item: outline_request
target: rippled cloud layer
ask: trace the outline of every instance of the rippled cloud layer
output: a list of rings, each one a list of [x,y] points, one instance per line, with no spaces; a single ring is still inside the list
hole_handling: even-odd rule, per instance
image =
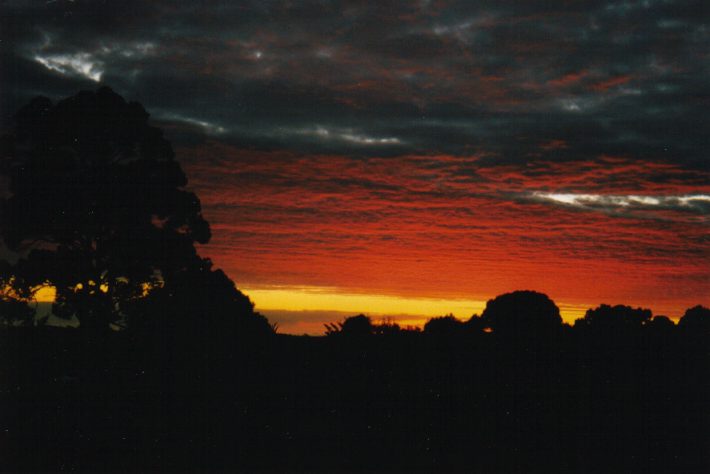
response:
[[[172,140],[214,228],[214,243],[203,249],[241,285],[252,288],[287,285],[338,288],[348,292],[480,300],[516,288],[539,289],[566,303],[622,302],[647,306],[676,315],[691,304],[710,303],[710,252],[708,236],[710,197],[707,45],[710,39],[703,0],[416,2],[98,2],[57,0],[53,2],[5,2],[0,8],[0,109],[5,126],[12,111],[36,94],[58,98],[104,84],[145,106]]]

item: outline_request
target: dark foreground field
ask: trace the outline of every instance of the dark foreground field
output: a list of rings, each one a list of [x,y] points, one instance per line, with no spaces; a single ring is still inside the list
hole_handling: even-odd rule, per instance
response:
[[[119,471],[185,471],[208,470],[321,471],[610,472],[709,472],[708,339],[687,334],[637,334],[612,337],[568,332],[550,340],[506,340],[491,334],[436,336],[419,333],[364,337],[284,337],[228,342],[180,342],[168,335],[147,341],[117,333],[88,337],[78,330],[42,328],[5,330],[0,339],[2,390],[0,429],[1,468],[10,471],[108,470]]]

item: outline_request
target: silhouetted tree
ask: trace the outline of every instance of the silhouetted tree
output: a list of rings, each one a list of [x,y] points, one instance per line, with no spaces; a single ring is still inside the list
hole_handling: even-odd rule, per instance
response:
[[[666,316],[660,315],[656,315],[651,320],[646,323],[646,326],[655,331],[661,331],[665,332],[672,331],[675,327],[675,325],[671,319]]]
[[[387,319],[382,320],[379,324],[373,325],[373,334],[381,336],[390,336],[401,333],[402,329],[395,321],[389,318],[385,318]]]
[[[209,339],[215,340],[222,337],[231,338],[244,334],[251,336],[273,334],[273,328],[264,316],[254,311],[254,306],[250,299],[238,290],[231,279],[221,269],[213,270],[210,259],[202,259],[198,265],[175,274],[161,286],[153,289],[146,297],[132,300],[127,321],[128,327],[138,331],[147,329],[151,332],[169,328],[172,332],[187,338],[194,337],[202,333]]]
[[[436,336],[445,336],[449,337],[463,332],[465,326],[463,322],[455,317],[453,314],[447,314],[449,315],[432,318],[426,322],[423,329],[425,334],[428,334]]]
[[[687,309],[684,315],[679,322],[679,328],[686,333],[695,334],[705,336],[710,336],[710,309],[704,307],[698,304],[697,306]]]
[[[16,113],[14,130],[2,138],[0,170],[9,180],[11,196],[0,201],[0,234],[9,248],[26,254],[23,265],[23,292],[47,282],[56,287],[56,299],[52,312],[61,317],[77,316],[83,328],[107,329],[112,323],[121,324],[134,319],[129,313],[142,305],[146,296],[156,291],[155,297],[177,312],[202,311],[205,301],[215,301],[210,309],[221,313],[216,304],[227,303],[235,311],[253,315],[252,307],[223,273],[211,271],[211,264],[197,256],[194,243],[208,243],[211,229],[202,216],[199,198],[184,188],[187,181],[169,143],[158,129],[148,124],[148,113],[136,102],[129,103],[106,87],[94,92],[85,91],[55,104],[40,96]]]
[[[558,307],[547,295],[532,291],[516,291],[511,293],[504,294],[488,301],[481,317],[481,321],[485,327],[491,327],[493,332],[501,335],[519,337],[529,337],[550,335],[560,330],[562,322]]]
[[[373,335],[374,329],[371,319],[363,314],[360,314],[355,316],[345,318],[344,322],[329,324],[325,324],[326,330],[326,335],[331,336],[335,335],[352,336],[359,337]]]
[[[651,310],[620,305],[612,306],[603,304],[596,308],[587,310],[584,317],[575,321],[575,329],[588,330],[610,334],[619,333],[626,333],[638,331],[651,320],[652,316]]]

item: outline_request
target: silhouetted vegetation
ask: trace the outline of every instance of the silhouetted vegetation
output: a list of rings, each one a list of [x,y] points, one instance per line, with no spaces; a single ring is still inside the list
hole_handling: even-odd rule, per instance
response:
[[[158,129],[149,125],[147,112],[138,103],[129,103],[106,87],[94,92],[84,92],[54,104],[47,98],[36,98],[16,114],[14,130],[2,138],[0,173],[8,177],[10,196],[0,202],[1,218],[0,234],[9,248],[20,253],[23,259],[3,272],[14,277],[5,281],[6,294],[19,294],[28,301],[41,286],[52,286],[57,290],[52,312],[58,317],[78,319],[82,329],[105,331],[112,327],[144,327],[155,323],[140,319],[155,319],[158,313],[179,324],[189,318],[199,318],[193,324],[202,325],[216,317],[242,319],[241,324],[263,330],[263,319],[253,315],[253,306],[221,271],[212,271],[210,262],[198,256],[194,243],[207,243],[210,238],[209,226],[202,216],[199,198],[185,189],[187,181],[169,143]],[[155,301],[159,301],[160,311],[144,311]]]
[[[463,332],[464,323],[451,314],[445,316],[437,317],[430,319],[424,326],[424,333],[439,336],[452,336]]]
[[[514,291],[497,297],[487,302],[486,308],[481,316],[483,324],[489,327],[495,332],[508,337],[523,338],[551,336],[561,329],[562,321],[558,307],[546,295],[532,291]]]
[[[372,335],[374,332],[374,328],[371,319],[367,316],[362,314],[346,318],[343,322],[330,324],[326,324],[326,335],[333,336],[363,337]]]
[[[362,314],[326,325],[325,337],[279,335],[223,272],[198,255],[193,244],[210,238],[196,197],[184,190],[185,178],[160,132],[148,125],[144,109],[105,90],[82,94],[54,105],[45,99],[35,100],[18,114],[18,129],[3,141],[2,172],[9,176],[13,194],[3,202],[1,234],[9,246],[22,254],[18,262],[0,264],[0,469],[10,471],[239,471],[620,472],[708,472],[708,435],[710,309],[699,306],[688,309],[678,325],[646,309],[604,305],[591,309],[571,327],[562,324],[558,307],[546,294],[519,290],[490,300],[482,314],[464,321],[450,315],[430,319],[421,332],[387,320],[377,323]],[[30,305],[40,284],[57,286],[56,315],[78,317],[83,330],[37,324]]]
[[[603,333],[612,334],[635,332],[651,322],[652,318],[652,312],[648,309],[637,308],[635,309],[628,306],[620,305],[612,306],[606,305],[602,305],[597,308],[588,310],[583,318],[575,321],[575,327],[584,330],[589,330]]]
[[[397,323],[393,319],[389,318],[385,318],[378,324],[374,325],[373,330],[374,333],[379,336],[392,336],[400,334],[405,331],[409,331],[410,329],[405,327],[404,329]]]
[[[687,310],[684,315],[679,321],[679,325],[681,329],[690,334],[701,335],[704,337],[710,336],[710,309],[698,305]]]

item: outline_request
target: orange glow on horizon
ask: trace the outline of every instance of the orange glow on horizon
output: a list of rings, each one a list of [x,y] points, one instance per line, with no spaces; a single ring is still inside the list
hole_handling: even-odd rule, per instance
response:
[[[400,315],[405,314],[426,316],[430,317],[453,313],[466,318],[475,313],[480,314],[485,306],[486,301],[459,299],[423,298],[346,292],[333,288],[307,287],[281,287],[272,289],[256,288],[246,288],[242,289],[256,304],[259,309],[334,311],[384,315]]]
[[[371,317],[374,323],[378,323],[386,319],[396,322],[402,327],[411,326],[422,327],[430,318],[452,314],[462,321],[468,320],[473,314],[480,315],[486,307],[486,299],[480,299],[419,297],[350,292],[340,288],[297,286],[262,287],[241,287],[241,289],[255,304],[256,310],[264,314],[273,323],[278,323],[282,333],[319,335],[324,333],[324,324],[340,321],[346,317],[362,313]],[[577,302],[558,302],[551,296],[559,308],[563,322],[573,326],[576,319],[582,318],[588,309],[596,307],[601,303],[584,304]],[[49,303],[55,301],[56,289],[51,286],[43,286],[35,294],[36,302]],[[283,314],[296,315],[315,315],[310,319],[286,319]],[[678,316],[673,315],[671,319],[678,321]],[[655,311],[654,315],[663,314]]]
[[[452,313],[461,320],[467,320],[474,314],[481,315],[486,305],[486,300],[480,300],[452,298],[432,298],[360,293],[353,293],[334,288],[312,287],[293,287],[259,288],[241,288],[255,303],[257,310],[264,313],[271,320],[280,324],[283,332],[317,334],[323,334],[323,323],[341,320],[345,314],[352,315],[362,313],[370,316],[376,322],[383,318],[391,318],[402,326],[415,326],[422,327],[431,318]],[[583,317],[587,309],[595,305],[565,304],[557,303],[564,323],[573,324],[576,319]],[[279,320],[278,312],[319,312],[322,319],[315,321],[284,322]]]
[[[483,301],[514,290],[535,290],[546,294],[559,306],[564,321],[571,324],[587,310],[605,304],[650,308],[654,313],[678,320],[686,309],[699,304],[708,305],[708,254],[705,236],[707,220],[702,207],[710,195],[707,172],[688,182],[686,172],[676,164],[648,162],[637,158],[602,155],[584,160],[549,162],[545,164],[493,163],[484,156],[412,155],[358,159],[343,155],[304,155],[287,151],[257,151],[210,141],[200,148],[181,149],[193,189],[200,197],[213,232],[212,241],[198,250],[226,272],[268,318],[278,310],[414,315],[421,323],[430,317],[451,312],[463,319],[483,309]],[[541,153],[571,149],[575,145],[568,140],[552,138],[539,144]],[[358,299],[330,297],[326,294],[358,295]],[[695,196],[700,204],[692,208],[687,196]],[[361,300],[363,294],[391,297]],[[330,288],[318,291],[301,291],[305,288]]]

